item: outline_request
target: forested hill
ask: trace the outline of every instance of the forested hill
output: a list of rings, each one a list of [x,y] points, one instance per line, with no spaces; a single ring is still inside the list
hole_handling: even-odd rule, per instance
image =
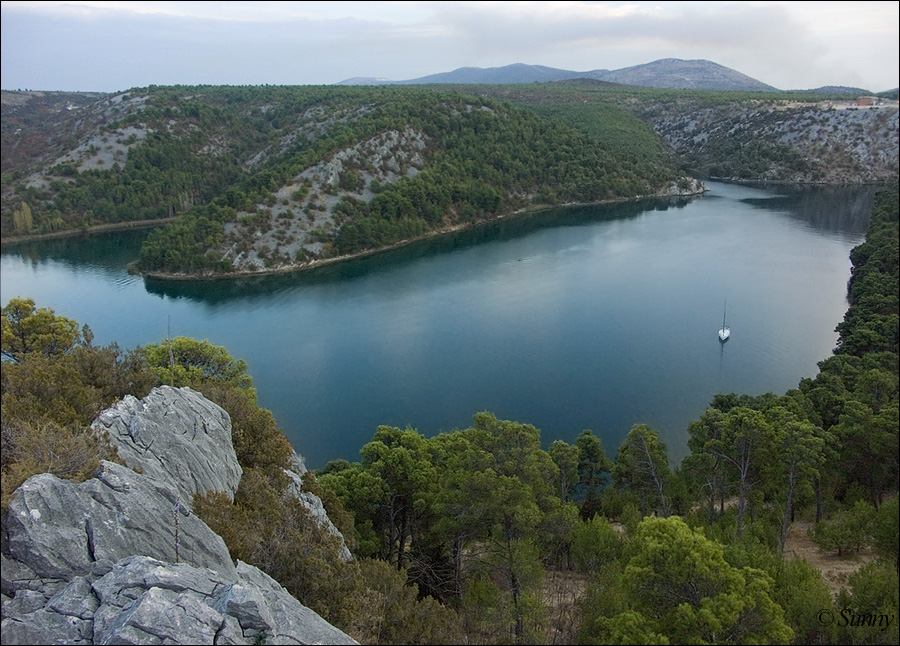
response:
[[[437,89],[356,87],[152,87],[109,97],[85,106],[66,106],[67,115],[50,125],[59,136],[47,139],[33,154],[11,158],[4,180],[2,232],[5,236],[179,216],[179,221],[150,235],[139,262],[145,271],[199,273],[287,268],[314,260],[380,248],[436,231],[495,217],[533,205],[629,198],[667,190],[679,178],[656,134],[621,108],[604,115],[611,125],[629,130],[634,144],[613,152],[586,132],[508,102]]]
[[[672,90],[618,86],[583,79],[572,81],[514,86],[464,86],[468,91],[522,103],[546,115],[596,134],[611,144],[629,140],[612,129],[596,132],[598,110],[624,108],[654,130],[691,176],[729,180],[840,184],[896,184],[900,165],[900,113],[895,95],[849,95],[835,87],[830,94],[823,91],[773,93],[741,91]]]
[[[532,207],[696,191],[690,177],[735,180],[834,183],[897,183],[900,122],[896,100],[880,97],[849,98],[844,94],[723,92],[614,86],[584,79],[554,83],[453,86],[148,87],[114,95],[3,91],[3,175],[0,232],[3,239],[170,219],[169,225],[150,234],[139,261],[142,271],[171,274],[222,274],[292,269],[323,260],[369,251]]]

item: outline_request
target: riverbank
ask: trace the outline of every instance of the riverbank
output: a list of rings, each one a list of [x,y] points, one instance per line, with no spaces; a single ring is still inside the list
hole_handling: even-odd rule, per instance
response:
[[[682,189],[672,186],[656,194],[583,203],[546,204],[534,205],[484,220],[457,224],[432,230],[416,237],[402,240],[386,246],[327,258],[322,258],[273,267],[261,267],[253,270],[243,269],[225,273],[211,272],[198,274],[194,273],[149,272],[140,270],[137,261],[128,265],[128,270],[131,274],[159,280],[176,281],[216,281],[251,277],[294,273],[312,270],[342,262],[364,258],[391,251],[426,240],[459,232],[513,217],[561,208],[573,208],[589,206],[598,206],[654,199],[681,199],[694,198],[702,195],[709,190],[698,180],[693,180],[689,189]]]
[[[68,230],[56,231],[52,232],[0,238],[0,245],[15,244],[30,242],[97,234],[122,230],[152,228],[175,222],[177,217],[148,220],[97,225]]]

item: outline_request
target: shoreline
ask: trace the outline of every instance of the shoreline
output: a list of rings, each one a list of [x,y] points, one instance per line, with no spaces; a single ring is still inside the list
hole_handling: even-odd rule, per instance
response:
[[[162,218],[129,222],[125,222],[96,225],[75,229],[70,229],[47,233],[29,234],[25,235],[0,238],[0,245],[10,245],[30,242],[81,236],[120,230],[152,228],[178,221],[177,217]]]
[[[128,264],[128,270],[130,274],[161,281],[174,281],[179,282],[233,280],[255,277],[304,272],[345,261],[359,259],[394,250],[425,240],[458,232],[512,217],[560,208],[580,207],[596,205],[614,204],[656,199],[676,199],[697,198],[710,190],[701,184],[699,190],[684,193],[647,195],[625,198],[602,200],[597,202],[569,203],[550,205],[535,205],[502,214],[486,220],[459,224],[432,230],[418,237],[402,240],[386,246],[333,257],[318,259],[276,268],[264,268],[251,271],[243,270],[226,273],[193,274],[139,271],[136,266],[137,261]]]

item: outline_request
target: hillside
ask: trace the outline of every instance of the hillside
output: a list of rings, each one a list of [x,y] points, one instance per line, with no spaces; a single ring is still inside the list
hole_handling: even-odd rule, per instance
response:
[[[735,90],[778,92],[775,88],[727,67],[705,60],[685,60],[669,58],[617,70],[600,69],[582,72],[520,63],[500,67],[488,68],[464,67],[455,70],[402,81],[370,78],[354,78],[343,81],[338,85],[442,84],[508,84],[539,83],[577,79],[588,79],[632,86],[679,89]]]
[[[647,195],[689,194],[700,189],[686,177],[709,177],[729,180],[834,183],[879,183],[896,181],[898,170],[898,111],[896,101],[873,98],[865,105],[842,94],[747,92],[720,92],[629,87],[583,78],[534,84],[437,87],[149,87],[112,96],[3,92],[4,171],[0,229],[3,239],[77,231],[92,227],[171,222],[149,236],[140,260],[141,271],[162,274],[210,275],[291,270],[387,247],[540,206],[626,199]]]
[[[775,88],[727,67],[705,60],[683,60],[670,58],[608,72],[592,77],[601,80],[634,86],[679,89],[701,89],[723,91],[759,91],[778,92]]]
[[[84,134],[89,125],[72,117],[78,114],[81,109],[102,99],[105,95],[98,93],[51,92],[13,92],[4,90],[0,95],[2,106],[2,119],[0,123],[0,135],[2,139],[1,169],[4,174],[19,167],[30,159],[44,156],[65,137],[77,137]]]
[[[587,134],[511,104],[476,96],[417,88],[274,87],[270,88],[149,88],[104,98],[79,110],[77,124],[92,124],[81,137],[65,136],[72,123],[46,124],[61,136],[29,158],[18,158],[4,185],[2,234],[54,231],[107,223],[144,221],[187,213],[191,216],[150,236],[140,261],[144,271],[184,272],[259,271],[293,267],[320,259],[382,248],[405,240],[499,216],[537,204],[602,201],[666,192],[676,179],[674,167],[649,130],[641,133],[633,154],[615,155]],[[634,119],[621,109],[608,114],[610,125]]]
[[[594,131],[599,117],[614,105],[628,111],[658,134],[666,151],[680,161],[683,172],[698,177],[745,181],[770,181],[800,183],[855,184],[896,182],[900,165],[900,122],[897,101],[889,99],[852,100],[840,93],[824,95],[813,92],[794,93],[726,92],[629,88],[580,79],[538,86],[461,86],[468,91],[522,103],[541,113],[588,132]]]

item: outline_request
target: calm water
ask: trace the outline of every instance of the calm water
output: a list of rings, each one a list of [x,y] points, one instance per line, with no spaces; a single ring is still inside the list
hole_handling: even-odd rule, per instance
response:
[[[828,356],[836,343],[835,327],[843,318],[850,249],[864,239],[873,192],[868,189],[762,189],[711,183],[711,193],[690,202],[567,209],[519,218],[315,272],[212,283],[164,283],[128,275],[124,266],[136,256],[144,232],[3,248],[0,301],[22,295],[92,328],[96,342],[129,348],[165,339],[169,320],[172,334],[206,339],[248,362],[263,407],[271,409],[285,433],[314,469],[335,458],[355,459],[378,425],[412,426],[427,434],[469,426],[473,413],[483,410],[540,427],[545,447],[556,438],[572,442],[584,427],[594,430],[612,456],[633,423],[648,423],[658,430],[676,461],[686,453],[686,429],[718,392],[781,393],[817,371],[816,363]],[[723,346],[717,338],[726,297],[731,339]]]

